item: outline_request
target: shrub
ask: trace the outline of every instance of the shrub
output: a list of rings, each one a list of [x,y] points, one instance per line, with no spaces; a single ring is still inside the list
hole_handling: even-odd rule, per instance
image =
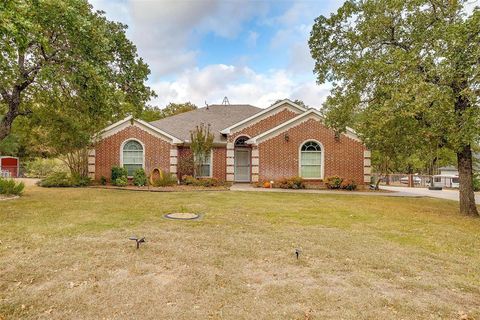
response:
[[[283,178],[275,182],[274,185],[284,189],[304,189],[305,185],[304,180],[300,177],[292,177],[290,178]]]
[[[213,187],[220,186],[221,184],[219,180],[215,178],[196,178],[192,176],[183,176],[182,179],[183,184],[188,185],[196,186],[209,187]]]
[[[88,177],[77,175],[71,176],[72,186],[84,187],[87,186],[91,184],[91,179]]]
[[[128,173],[127,169],[117,166],[115,166],[111,168],[111,181],[114,182],[118,179],[118,178],[123,177],[127,178],[128,174]]]
[[[124,187],[128,185],[128,180],[126,176],[120,176],[122,177],[118,177],[114,182],[114,184],[115,186]]]
[[[152,185],[156,187],[162,187],[171,186],[177,184],[177,180],[175,176],[169,173],[164,171],[160,171],[160,173],[157,177],[152,179]]]
[[[68,172],[68,168],[66,166],[61,160],[57,159],[48,159],[38,158],[33,160],[32,160],[25,163],[25,176],[31,178],[43,178],[55,172]]]
[[[133,178],[133,184],[137,186],[145,186],[147,183],[147,177],[145,172],[143,168],[138,168],[140,169],[135,170]]]
[[[73,185],[72,179],[69,177],[68,173],[64,172],[54,172],[38,182],[38,185],[42,187],[72,187]]]
[[[332,189],[339,189],[343,180],[343,179],[337,176],[333,176],[331,177],[327,177],[325,181],[327,188]]]
[[[102,185],[106,185],[107,183],[107,178],[105,176],[101,176],[100,180],[100,184]]]
[[[348,179],[344,179],[341,183],[340,187],[342,188],[340,189],[346,189],[344,190],[352,191],[356,189],[357,187],[355,181]]]
[[[6,179],[0,178],[0,194],[9,195],[21,195],[23,192],[25,186],[23,182],[19,182],[19,183],[15,182],[15,180],[11,179]]]

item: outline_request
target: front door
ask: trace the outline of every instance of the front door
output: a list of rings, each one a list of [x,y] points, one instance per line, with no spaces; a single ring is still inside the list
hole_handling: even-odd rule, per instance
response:
[[[235,152],[235,181],[238,182],[250,182],[250,171],[251,173],[250,164],[250,149],[236,149]]]

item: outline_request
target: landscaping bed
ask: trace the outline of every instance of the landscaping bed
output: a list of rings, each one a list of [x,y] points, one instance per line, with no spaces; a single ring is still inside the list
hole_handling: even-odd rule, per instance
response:
[[[130,185],[122,187],[110,185],[94,185],[89,188],[113,189],[116,190],[145,191],[148,192],[180,192],[203,191],[229,191],[229,186],[217,186],[209,187],[186,185],[178,185],[161,187],[149,186],[136,186]]]

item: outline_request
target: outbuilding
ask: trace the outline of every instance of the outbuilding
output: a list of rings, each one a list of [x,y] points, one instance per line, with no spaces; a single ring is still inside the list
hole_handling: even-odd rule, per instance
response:
[[[18,177],[19,173],[19,158],[15,157],[7,156],[0,156],[0,173],[2,177],[10,177],[14,178]]]

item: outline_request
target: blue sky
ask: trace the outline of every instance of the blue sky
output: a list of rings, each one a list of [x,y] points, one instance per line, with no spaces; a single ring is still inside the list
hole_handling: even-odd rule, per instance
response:
[[[308,50],[308,36],[315,18],[320,15],[327,15],[341,6],[342,0],[257,1],[249,0],[156,0],[92,0],[93,8],[105,11],[108,18],[129,25],[127,36],[136,44],[139,53],[150,66],[151,74],[148,83],[159,96],[151,101],[152,105],[163,107],[168,103],[190,101],[198,105],[220,103],[226,95],[232,104],[251,104],[265,108],[279,98],[301,99],[311,106],[319,108],[329,92],[329,85],[316,85],[313,71],[313,63]]]

